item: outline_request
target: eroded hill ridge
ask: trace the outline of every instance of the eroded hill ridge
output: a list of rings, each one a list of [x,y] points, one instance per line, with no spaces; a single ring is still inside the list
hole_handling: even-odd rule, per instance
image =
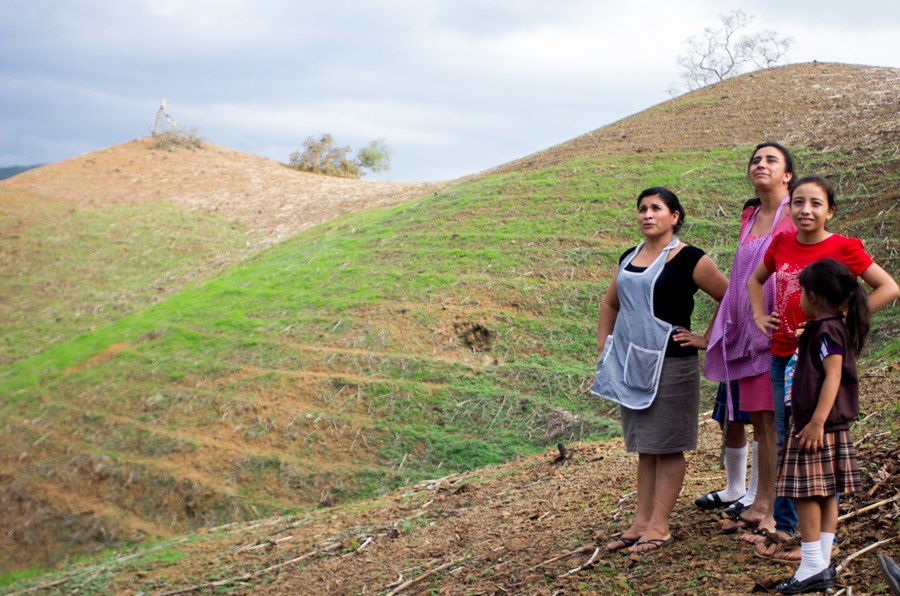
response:
[[[341,214],[400,203],[434,192],[446,186],[446,182],[409,183],[346,179],[296,171],[279,162],[208,143],[197,149],[182,149],[175,151],[154,148],[154,141],[151,137],[133,141],[27,171],[0,183],[8,192],[19,191],[70,202],[73,208],[80,209],[165,200],[189,208],[212,212],[239,223],[246,229],[250,241],[261,244],[271,244]]]
[[[855,149],[900,142],[900,122],[898,118],[897,93],[900,88],[900,69],[814,62],[759,70],[693,91],[558,145],[489,170],[493,173],[543,167],[572,159],[639,152],[661,152],[755,145],[762,140],[776,140],[788,147],[807,146],[822,149],[838,148]]]

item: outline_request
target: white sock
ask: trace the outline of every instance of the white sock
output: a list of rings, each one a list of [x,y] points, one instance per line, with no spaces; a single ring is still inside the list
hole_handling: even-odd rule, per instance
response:
[[[820,532],[820,546],[822,555],[822,559],[825,567],[830,566],[832,549],[834,542],[835,534],[827,532]]]
[[[727,485],[724,490],[718,491],[718,495],[721,500],[725,502],[731,502],[740,499],[745,493],[747,451],[748,447],[745,445],[740,448],[725,448],[725,464]]]
[[[758,459],[759,445],[757,441],[754,441],[752,445],[751,460],[751,470],[749,486],[744,496],[739,501],[743,504],[748,506],[752,505],[756,497],[759,473],[758,475]]]
[[[803,581],[825,569],[822,563],[821,543],[818,541],[813,542],[801,542],[801,563],[794,576],[799,581]]]

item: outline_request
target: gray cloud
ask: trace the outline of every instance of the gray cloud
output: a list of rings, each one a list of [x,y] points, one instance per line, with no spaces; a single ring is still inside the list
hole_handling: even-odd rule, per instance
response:
[[[379,137],[394,148],[394,167],[385,177],[396,180],[447,179],[479,171],[553,145],[666,100],[665,88],[678,77],[676,59],[686,37],[713,23],[722,6],[712,0],[610,2],[529,0],[513,3],[497,0],[402,0],[374,3],[352,0],[338,2],[219,0],[4,0],[0,8],[0,165],[45,163],[148,135],[161,97],[168,96],[171,114],[212,142],[283,161],[309,136],[330,131],[340,143],[358,148]],[[900,20],[896,3],[779,2],[765,1],[746,6],[757,28],[771,28],[797,39],[792,61],[822,60],[900,66],[894,43]]]

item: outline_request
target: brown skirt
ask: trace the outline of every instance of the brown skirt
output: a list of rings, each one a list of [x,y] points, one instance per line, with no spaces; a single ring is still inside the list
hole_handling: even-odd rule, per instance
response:
[[[833,495],[837,493],[847,493],[862,491],[862,481],[854,447],[849,429],[824,433],[824,447],[815,453],[799,452],[799,440],[795,435],[799,430],[792,428],[786,437],[779,454],[778,476],[776,484],[776,496],[791,498],[801,498]]]
[[[646,454],[672,454],[696,449],[697,445],[699,417],[699,361],[697,356],[664,358],[657,394],[651,405],[644,410],[632,410],[620,405],[620,414],[627,452],[636,452]]]

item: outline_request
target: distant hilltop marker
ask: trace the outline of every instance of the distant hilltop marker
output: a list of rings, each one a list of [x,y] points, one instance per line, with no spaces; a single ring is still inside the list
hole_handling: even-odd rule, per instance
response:
[[[168,126],[171,130],[175,130],[177,127],[175,120],[167,111],[167,97],[163,97],[161,104],[157,112],[155,124],[153,132],[154,137],[162,131],[163,119],[165,118],[168,124]]]

